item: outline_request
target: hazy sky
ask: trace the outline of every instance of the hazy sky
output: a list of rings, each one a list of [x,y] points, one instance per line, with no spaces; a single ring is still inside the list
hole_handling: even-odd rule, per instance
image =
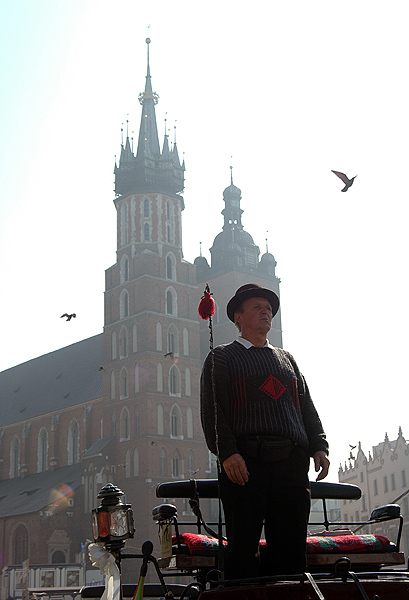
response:
[[[264,253],[266,236],[280,276],[284,347],[294,355],[307,380],[331,443],[331,480],[337,480],[338,465],[349,457],[349,445],[361,441],[365,452],[384,439],[385,431],[395,440],[400,424],[409,439],[407,370],[408,308],[407,262],[408,196],[407,183],[409,124],[407,2],[305,0],[237,2],[156,2],[72,0],[2,0],[0,7],[0,172],[1,370],[103,331],[104,270],[116,261],[116,215],[113,201],[114,161],[120,150],[122,124],[129,118],[129,132],[137,137],[141,109],[136,96],[145,88],[147,35],[151,38],[150,52],[153,89],[160,95],[156,118],[162,141],[166,113],[171,138],[176,119],[178,149],[186,162],[184,256],[190,262],[199,254],[199,241],[205,256],[222,227],[223,189],[229,185],[231,164],[235,183],[242,191],[243,225]],[[346,194],[331,168],[358,178]],[[77,318],[69,323],[59,317],[64,312],[77,312]]]

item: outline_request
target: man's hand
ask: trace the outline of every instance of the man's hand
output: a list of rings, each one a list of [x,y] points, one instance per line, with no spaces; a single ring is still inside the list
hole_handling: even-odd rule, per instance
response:
[[[325,452],[323,451],[318,451],[313,455],[315,466],[315,470],[316,472],[320,471],[317,477],[316,481],[319,481],[323,479],[327,476],[330,464],[330,462]]]
[[[240,485],[244,485],[248,480],[248,473],[246,464],[243,458],[239,453],[235,453],[227,458],[223,463],[223,467],[227,475],[232,482]]]

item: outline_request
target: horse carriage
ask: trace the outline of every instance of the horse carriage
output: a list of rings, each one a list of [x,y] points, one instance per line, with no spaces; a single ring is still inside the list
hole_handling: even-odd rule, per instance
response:
[[[367,522],[330,522],[328,518],[327,500],[353,500],[361,498],[361,489],[356,485],[321,482],[311,482],[311,499],[321,499],[323,511],[323,522],[309,524],[322,527],[319,534],[307,537],[307,571],[296,575],[263,575],[263,556],[266,541],[260,540],[259,553],[261,569],[260,578],[226,581],[223,574],[223,549],[227,543],[221,533],[222,523],[205,523],[200,505],[201,499],[218,498],[218,482],[214,479],[193,479],[162,483],[156,487],[156,496],[161,499],[175,498],[188,498],[196,523],[179,521],[176,506],[167,502],[157,505],[151,513],[160,530],[161,538],[160,557],[150,541],[143,543],[141,554],[130,554],[123,550],[124,540],[133,535],[133,524],[130,507],[117,502],[121,491],[116,488],[116,499],[108,507],[93,510],[93,538],[114,557],[119,571],[121,560],[133,558],[141,560],[139,583],[134,585],[125,584],[120,586],[119,597],[138,600],[144,597],[213,600],[280,600],[284,599],[303,600],[323,599],[330,600],[409,600],[409,573],[400,545],[403,521],[399,505],[392,504],[376,508]],[[360,533],[364,526],[397,519],[397,533],[395,541],[384,536]],[[81,592],[82,598],[114,598],[115,593],[107,594],[107,587],[84,587]],[[149,566],[156,572],[158,584],[143,583]],[[178,577],[188,578],[188,584],[168,584],[169,578]],[[109,516],[109,511],[122,514],[122,529],[116,529],[118,518]],[[106,530],[100,531],[98,527],[99,510],[102,514]],[[99,497],[104,498],[104,490],[112,483],[101,490]],[[109,530],[109,523],[114,523],[113,529]]]

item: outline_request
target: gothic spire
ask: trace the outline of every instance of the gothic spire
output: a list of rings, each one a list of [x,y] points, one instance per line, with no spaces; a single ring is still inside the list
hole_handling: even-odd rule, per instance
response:
[[[137,158],[143,156],[157,159],[160,155],[160,150],[156,119],[155,106],[159,100],[159,95],[152,91],[152,87],[150,71],[149,56],[149,50],[150,38],[146,38],[147,50],[147,72],[144,92],[139,94],[138,99],[143,108],[142,111],[137,152]]]

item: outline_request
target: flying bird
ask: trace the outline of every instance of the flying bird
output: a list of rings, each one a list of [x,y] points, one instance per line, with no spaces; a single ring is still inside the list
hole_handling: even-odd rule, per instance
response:
[[[164,353],[164,357],[168,357],[169,356],[172,360],[173,358],[173,352],[169,352],[165,354]]]
[[[345,187],[340,191],[345,192],[353,185],[354,180],[357,176],[352,177],[354,178],[349,179],[344,173],[333,170],[331,170],[334,174],[342,180],[345,185]]]
[[[76,314],[74,313],[70,314],[66,313],[64,313],[60,318],[66,317],[66,321],[70,321],[72,318],[76,318]]]

